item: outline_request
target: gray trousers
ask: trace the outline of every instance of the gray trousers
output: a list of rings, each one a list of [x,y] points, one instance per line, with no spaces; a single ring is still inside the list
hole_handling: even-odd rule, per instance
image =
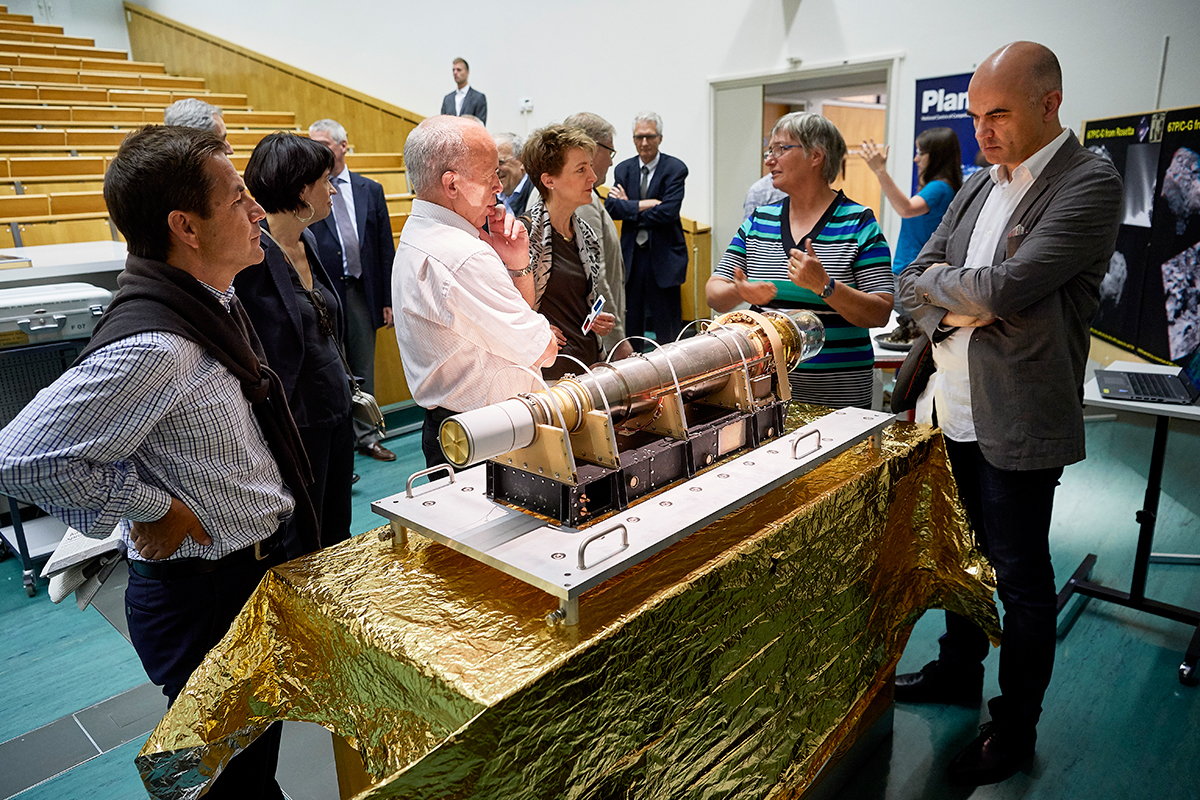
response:
[[[374,379],[376,330],[372,322],[372,316],[361,279],[345,277],[346,310],[344,308],[347,324],[346,356],[354,375],[363,379],[362,389],[374,395]],[[366,446],[379,441],[381,437],[375,428],[354,419],[355,446]]]

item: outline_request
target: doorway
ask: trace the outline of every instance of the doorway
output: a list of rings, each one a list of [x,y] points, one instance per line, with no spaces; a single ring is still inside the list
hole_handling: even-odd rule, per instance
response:
[[[834,189],[842,189],[848,197],[874,210],[878,220],[882,210],[882,192],[877,179],[858,155],[860,141],[871,137],[879,143],[893,139],[888,134],[895,118],[887,113],[899,56],[890,58],[787,71],[711,83],[713,100],[713,197],[714,268],[743,219],[742,205],[750,185],[764,174],[761,154],[775,120],[789,112],[805,110],[823,114],[837,125],[847,143],[848,155]]]

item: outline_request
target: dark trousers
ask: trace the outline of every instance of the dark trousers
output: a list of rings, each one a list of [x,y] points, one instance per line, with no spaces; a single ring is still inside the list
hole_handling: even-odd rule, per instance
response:
[[[355,376],[363,379],[361,386],[364,392],[374,394],[374,382],[376,335],[371,308],[368,302],[363,281],[346,276],[344,280],[346,303],[345,313],[347,332],[345,345],[346,357]],[[353,421],[356,445],[364,446],[380,441],[381,437],[377,429],[363,422]]]
[[[1036,725],[1041,712],[1041,702],[1050,681],[1055,653],[1056,621],[1056,591],[1049,547],[1049,533],[1054,494],[1063,468],[1022,471],[1001,470],[988,463],[976,442],[961,443],[945,440],[959,494],[974,529],[979,548],[996,570],[999,597],[1004,609],[999,678],[1001,699],[992,702],[993,718],[1002,708],[1004,721],[1017,725]],[[947,631],[940,641],[940,662],[947,667],[961,669],[965,675],[978,670],[990,647],[984,632],[966,618],[946,612]]]
[[[681,292],[679,286],[663,288],[656,283],[649,247],[635,247],[633,261],[629,268],[626,283],[626,336],[644,336],[647,330],[653,330],[658,344],[663,345],[675,341],[682,330]],[[639,352],[653,347],[639,340],[632,340],[631,345]]]
[[[250,560],[235,566],[205,574],[160,580],[145,577],[131,570],[125,597],[127,619],[131,641],[151,681],[162,686],[170,706],[184,687],[185,683],[213,646],[220,641],[267,570],[283,561],[283,547],[277,548],[263,561]],[[244,750],[232,759],[210,789],[205,798],[283,798],[275,778],[282,725],[275,723]]]
[[[310,461],[313,477],[310,495],[320,527],[320,546],[325,547],[349,539],[352,511],[351,489],[354,464],[355,438],[352,415],[347,415],[346,420],[333,427],[299,427],[299,434]],[[296,535],[290,529],[286,543],[288,558],[294,558],[303,554]]]
[[[439,432],[441,422],[458,412],[440,407],[426,410],[422,430],[422,448],[427,467],[431,467],[441,464],[449,464],[440,447]],[[446,472],[442,471],[429,475],[429,481],[446,476]]]

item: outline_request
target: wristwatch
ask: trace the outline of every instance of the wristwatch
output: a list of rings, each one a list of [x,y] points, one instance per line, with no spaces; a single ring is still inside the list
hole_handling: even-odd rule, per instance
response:
[[[822,299],[827,299],[833,294],[835,287],[835,280],[831,277],[826,287],[822,290],[818,296]]]

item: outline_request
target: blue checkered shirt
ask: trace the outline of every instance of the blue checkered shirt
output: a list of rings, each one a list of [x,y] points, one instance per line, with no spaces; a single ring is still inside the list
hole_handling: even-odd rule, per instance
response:
[[[206,547],[187,537],[171,558],[219,558],[272,535],[295,506],[237,378],[198,345],[174,334],[150,332],[124,338],[94,352],[37,395],[0,434],[0,492],[35,504],[89,536],[103,539],[119,524],[131,558],[139,558],[129,539],[130,521],[155,521],[166,515],[173,495],[193,510],[213,544]],[[221,293],[207,286],[227,309],[233,290]]]

